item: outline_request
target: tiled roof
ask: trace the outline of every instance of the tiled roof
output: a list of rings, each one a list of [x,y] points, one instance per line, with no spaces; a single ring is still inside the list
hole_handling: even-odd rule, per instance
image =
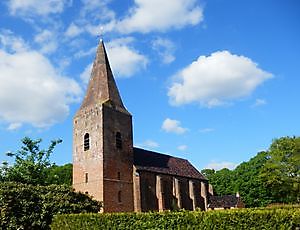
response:
[[[188,160],[167,155],[138,148],[134,148],[134,164],[137,170],[154,172],[159,173],[178,176],[197,179],[203,180],[207,180]]]
[[[236,207],[239,201],[239,197],[237,197],[234,195],[224,195],[222,196],[210,196],[210,200],[208,206],[210,208],[223,208]]]

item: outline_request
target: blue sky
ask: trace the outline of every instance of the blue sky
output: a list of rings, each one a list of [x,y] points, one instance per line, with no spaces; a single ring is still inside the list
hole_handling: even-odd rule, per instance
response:
[[[5,152],[18,150],[22,137],[43,138],[43,148],[53,139],[60,138],[64,141],[57,148],[51,159],[59,165],[72,162],[72,119],[83,97],[99,37],[104,39],[112,68],[124,103],[133,116],[134,145],[188,159],[199,169],[210,167],[217,169],[224,167],[232,168],[237,164],[248,160],[259,151],[267,149],[273,139],[283,136],[299,136],[300,100],[300,2],[296,0],[208,0],[175,0],[169,1],[147,0],[7,0],[0,2],[0,161],[7,160]]]

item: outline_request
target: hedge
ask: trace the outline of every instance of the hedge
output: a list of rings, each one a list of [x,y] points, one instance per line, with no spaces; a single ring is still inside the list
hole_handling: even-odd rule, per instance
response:
[[[273,209],[245,209],[233,210],[211,211],[204,212],[202,211],[184,211],[164,212],[142,213],[126,213],[104,214],[82,214],[60,215],[55,216],[51,225],[51,229],[56,230],[99,229],[133,229],[137,230],[144,229],[197,229],[214,230],[218,229],[223,230],[230,229],[234,230],[239,229],[260,229],[258,230],[267,229],[273,230],[276,229],[300,229],[300,208],[285,209],[275,208]]]
[[[68,186],[59,185],[41,186],[36,186],[10,182],[0,183],[0,207],[1,211],[0,216],[0,229],[42,229],[50,229],[50,224],[54,214],[93,212],[97,213],[100,209],[100,203],[81,193],[76,193]]]

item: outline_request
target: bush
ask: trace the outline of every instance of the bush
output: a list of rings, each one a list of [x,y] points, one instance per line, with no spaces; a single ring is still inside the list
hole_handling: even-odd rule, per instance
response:
[[[230,229],[234,230],[239,229],[296,229],[296,227],[300,227],[300,209],[242,209],[238,210],[211,211],[206,212],[198,211],[159,212],[149,213],[127,213],[105,214],[82,214],[60,215],[56,215],[53,220],[51,227],[53,230],[94,229],[177,229],[203,229],[207,230],[214,229],[214,230],[219,229],[223,230]]]
[[[52,220],[53,214],[81,213],[84,212],[98,212],[100,209],[100,203],[81,193],[74,192],[69,186],[61,185],[39,186],[29,185],[12,182],[6,182],[4,183],[0,183],[0,206],[1,210],[0,223],[0,229],[50,229],[49,226]]]

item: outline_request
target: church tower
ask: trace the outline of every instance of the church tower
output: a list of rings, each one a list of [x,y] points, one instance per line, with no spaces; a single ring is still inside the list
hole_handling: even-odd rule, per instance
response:
[[[96,57],[94,61],[91,76],[85,97],[80,108],[75,115],[73,122],[73,185],[74,189],[93,196],[96,200],[103,201],[103,212],[122,212],[133,211],[133,148],[132,125],[132,116],[126,109],[123,104],[114,79],[109,63],[104,44],[101,40],[97,49]]]

